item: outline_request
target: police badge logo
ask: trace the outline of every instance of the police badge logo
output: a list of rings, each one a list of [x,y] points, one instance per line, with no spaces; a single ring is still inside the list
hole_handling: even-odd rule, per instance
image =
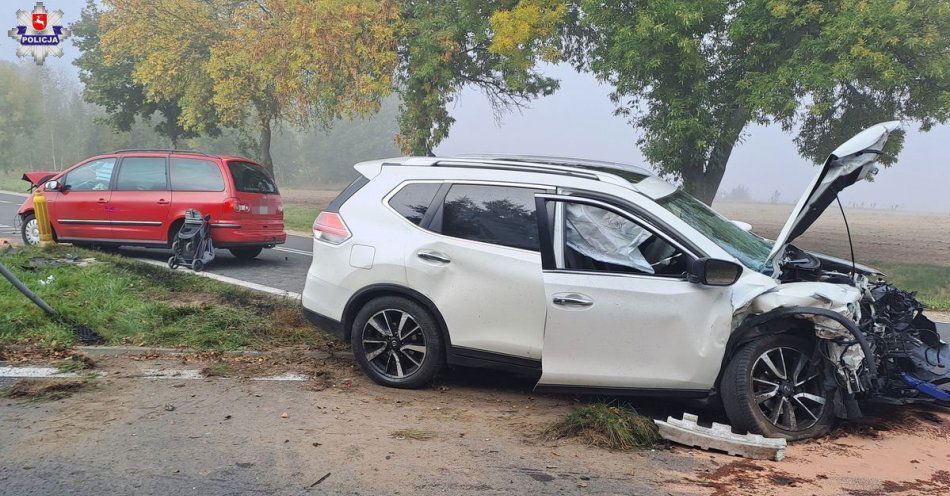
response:
[[[55,56],[60,57],[64,54],[60,43],[70,35],[69,30],[60,25],[64,15],[62,10],[47,12],[46,8],[42,2],[37,2],[32,12],[21,10],[17,10],[17,26],[8,32],[9,36],[18,42],[17,53],[18,57],[32,56],[38,65],[42,65],[48,56]]]

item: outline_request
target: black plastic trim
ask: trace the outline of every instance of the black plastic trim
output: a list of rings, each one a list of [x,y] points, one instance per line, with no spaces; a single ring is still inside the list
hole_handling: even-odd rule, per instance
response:
[[[538,384],[535,388],[536,392],[567,394],[621,396],[631,396],[661,398],[708,398],[715,395],[715,389],[683,389],[606,387],[546,384]]]
[[[303,311],[305,318],[317,327],[326,331],[338,338],[345,341],[347,339],[344,332],[343,325],[341,322],[313,311],[304,308]]]
[[[488,368],[535,376],[540,376],[541,370],[541,361],[499,353],[462,347],[448,347],[446,359],[448,364],[458,366],[469,367]]]
[[[361,175],[352,182],[335,198],[329,204],[325,211],[333,213],[338,213],[341,206],[360,189],[364,186],[369,183],[369,179]]]

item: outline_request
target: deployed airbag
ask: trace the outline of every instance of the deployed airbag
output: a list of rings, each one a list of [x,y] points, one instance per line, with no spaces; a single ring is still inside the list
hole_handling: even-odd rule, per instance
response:
[[[565,243],[575,251],[600,262],[629,267],[645,273],[653,274],[654,270],[638,248],[653,235],[626,218],[599,207],[580,204],[565,204],[566,227],[565,232]]]

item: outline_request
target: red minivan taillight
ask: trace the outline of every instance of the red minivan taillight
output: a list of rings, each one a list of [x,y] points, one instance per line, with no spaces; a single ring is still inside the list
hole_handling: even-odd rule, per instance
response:
[[[314,237],[318,240],[333,244],[339,244],[345,241],[351,237],[351,233],[341,217],[338,213],[330,212],[321,212],[316,219],[313,225]]]
[[[251,207],[247,204],[242,202],[238,199],[233,197],[225,199],[225,207],[230,210],[232,210],[239,213],[244,212],[249,212]]]

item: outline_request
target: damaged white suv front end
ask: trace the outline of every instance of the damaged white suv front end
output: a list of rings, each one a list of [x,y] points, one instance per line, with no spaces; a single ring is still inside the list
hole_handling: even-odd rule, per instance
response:
[[[794,209],[759,271],[774,278],[774,287],[736,288],[744,299],[736,301],[735,328],[728,347],[726,361],[733,361],[725,370],[720,389],[724,398],[737,395],[739,402],[723,401],[730,418],[739,418],[740,428],[796,439],[818,435],[830,425],[829,416],[847,418],[860,416],[859,400],[875,400],[904,403],[913,401],[946,402],[950,397],[940,386],[950,382],[950,347],[941,340],[934,323],[923,315],[923,306],[912,294],[889,285],[880,272],[854,263],[799,249],[790,243],[807,229],[844,188],[877,172],[874,165],[890,133],[898,127],[896,122],[888,122],[866,129],[833,152]],[[795,362],[782,356],[794,348],[777,346],[779,359],[765,351],[758,352],[757,363],[741,370],[751,382],[740,384],[752,393],[745,396],[734,383],[733,354],[744,346],[767,337],[792,334],[813,342],[814,346],[800,345],[797,350],[811,350],[808,370],[796,370]],[[744,423],[742,405],[762,414],[748,416]],[[810,392],[800,388],[811,380],[820,383]]]

